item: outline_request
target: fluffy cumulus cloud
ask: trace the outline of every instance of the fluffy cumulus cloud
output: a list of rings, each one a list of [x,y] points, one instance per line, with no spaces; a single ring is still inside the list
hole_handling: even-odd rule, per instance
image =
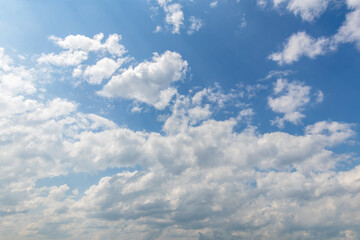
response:
[[[186,27],[187,29],[187,34],[190,35],[195,34],[193,33],[198,32],[203,25],[203,20],[194,16],[191,16],[188,21],[189,22],[189,26],[185,26],[184,22],[185,18],[183,9],[183,5],[178,2],[174,2],[171,0],[157,0],[158,5],[162,8],[165,14],[165,21],[167,25],[171,27],[171,32],[174,34],[179,34],[181,33],[181,29]],[[158,25],[154,31],[156,33],[162,31],[162,27]],[[217,1],[213,1],[210,5],[212,8],[217,6]]]
[[[118,97],[123,98],[130,99],[146,103],[160,109],[166,107],[171,99],[177,92],[175,88],[170,85],[182,79],[186,73],[188,64],[185,60],[183,60],[180,54],[175,52],[167,51],[161,55],[155,53],[151,61],[145,61],[134,67],[130,67],[124,70],[121,74],[113,76],[111,79],[98,94],[105,97],[114,98]]]
[[[1,50],[0,89],[2,93],[0,100],[0,197],[1,237],[7,239],[202,239],[359,239],[360,203],[359,165],[345,170],[338,167],[341,163],[353,160],[351,155],[336,153],[335,148],[352,141],[355,133],[351,124],[329,121],[321,121],[305,126],[303,131],[295,135],[281,131],[262,133],[249,123],[245,128],[239,129],[239,121],[254,115],[254,111],[246,105],[237,114],[238,118],[226,117],[221,120],[212,118],[214,109],[224,107],[236,94],[224,94],[217,87],[201,89],[191,95],[180,95],[171,84],[180,81],[188,69],[188,64],[179,53],[167,51],[113,76],[100,92],[103,96],[126,98],[149,104],[161,110],[175,97],[168,114],[164,121],[162,132],[138,131],[119,126],[110,120],[95,114],[86,114],[79,111],[77,103],[63,98],[38,96],[37,92],[44,92],[36,79],[38,69],[15,65]],[[284,120],[296,123],[304,105],[310,101],[310,87],[302,83],[277,80],[274,86],[273,96],[268,99],[270,107],[275,111],[284,115]],[[101,177],[84,191],[66,184],[50,184],[42,187],[37,184],[39,180],[59,176],[65,177],[72,174],[91,174],[110,169],[131,168],[135,170],[123,170]],[[69,41],[58,43],[72,51],[96,51],[97,37],[85,44]],[[104,71],[90,71],[96,82],[101,82]],[[98,67],[107,60],[101,59],[89,68]],[[116,58],[121,54],[113,52]],[[111,61],[104,65],[115,63]]]
[[[116,61],[112,59],[105,57],[97,62],[96,64],[91,66],[87,66],[83,73],[84,76],[90,84],[100,84],[103,80],[103,79],[111,77],[115,72],[121,65],[123,61],[121,58]],[[73,74],[77,75],[81,74],[81,69],[77,68]]]
[[[259,238],[284,239],[295,236],[303,237],[310,234],[320,237],[331,236],[336,226],[338,239],[345,230],[357,237],[358,228],[350,223],[354,220],[354,212],[358,212],[358,202],[360,187],[357,183],[359,168],[344,172],[331,171],[339,157],[328,149],[346,140],[354,134],[349,125],[333,122],[321,122],[307,127],[304,135],[296,136],[280,132],[265,134],[258,134],[247,131],[237,133],[233,131],[236,121],[231,119],[224,121],[206,120],[198,126],[187,125],[182,131],[172,135],[163,136],[157,133],[140,134],[127,130],[113,129],[79,138],[75,143],[84,147],[74,146],[74,153],[80,156],[91,151],[86,157],[87,165],[100,164],[101,160],[113,157],[112,166],[122,166],[128,164],[126,159],[131,159],[131,163],[142,163],[143,170],[131,172],[127,171],[103,178],[96,184],[92,186],[79,198],[75,198],[68,187],[64,186],[43,190],[44,199],[32,200],[32,207],[41,205],[46,207],[46,215],[58,218],[58,231],[74,236],[97,238],[113,236],[128,238],[146,239],[156,231],[156,239],[203,239],[206,235],[208,239],[249,237],[255,236]],[[40,225],[37,229],[32,225],[25,227],[38,234],[45,234],[43,228],[50,228],[42,222],[35,222]],[[80,224],[78,228],[69,228],[59,220],[72,216],[72,224]],[[109,151],[110,146],[119,141],[128,144],[119,149],[115,146]],[[92,225],[106,226],[106,231],[96,228],[86,228]],[[350,198],[353,204],[343,207]],[[308,212],[316,210],[316,218]],[[342,212],[340,219],[337,212]],[[26,223],[26,218],[20,223]]]
[[[330,40],[326,38],[321,38],[315,39],[310,36],[304,32],[300,32],[295,34],[291,35],[285,44],[283,49],[281,52],[277,52],[270,55],[269,58],[270,59],[277,62],[281,65],[286,64],[290,64],[299,60],[302,56],[306,56],[310,58],[314,58],[319,55],[323,55],[330,50]]]
[[[52,36],[50,38],[55,44],[59,46],[65,50],[57,54],[53,53],[47,54],[42,54],[38,59],[38,63],[51,64],[58,66],[76,66],[88,59],[89,52],[104,52],[108,53],[113,56],[121,57],[126,51],[125,47],[119,43],[121,36],[116,34],[109,35],[104,44],[100,42],[103,38],[105,36],[101,33],[96,35],[92,38],[87,37],[83,35],[69,35],[63,39],[58,37]]]
[[[126,51],[124,46],[118,43],[121,39],[121,36],[117,34],[113,34],[109,35],[104,44],[100,42],[105,36],[101,33],[96,35],[92,38],[87,37],[83,35],[69,35],[63,39],[53,36],[50,37],[50,40],[54,41],[57,45],[64,49],[76,51],[80,51],[79,50],[87,52],[96,51],[106,51],[113,55],[119,56],[119,57],[123,55]]]
[[[178,3],[170,3],[173,1],[169,0],[158,0],[158,3],[163,9],[166,14],[165,20],[167,24],[172,25],[172,33],[175,34],[179,34],[180,30],[184,23],[184,14],[182,10],[182,5]]]
[[[284,114],[283,118],[278,117],[272,122],[280,127],[284,127],[284,122],[288,121],[294,124],[299,124],[301,119],[305,117],[301,112],[306,104],[309,103],[311,98],[310,93],[311,87],[307,86],[300,82],[289,82],[283,79],[278,79],[274,86],[274,93],[275,97],[268,97],[268,104],[274,112]],[[318,95],[316,101],[321,102],[321,100]]]
[[[76,51],[68,50],[70,51],[65,51],[58,54],[51,53],[46,55],[42,55],[38,60],[39,63],[54,64],[52,65],[61,66],[74,66],[78,65],[84,61],[87,60],[88,56],[87,52],[81,51]]]
[[[358,0],[349,0],[345,2],[349,10],[350,11],[346,14],[346,18],[335,35],[328,37],[321,37],[316,39],[303,32],[299,32],[292,35],[287,40],[282,51],[271,54],[269,58],[281,65],[286,64],[290,64],[299,60],[302,56],[306,56],[310,58],[314,58],[320,55],[323,55],[331,51],[336,50],[339,45],[345,43],[355,43],[358,49],[360,49],[360,4]],[[305,5],[309,3],[325,7],[328,1],[300,1],[298,2]],[[281,1],[274,1],[275,6],[279,5],[280,3],[285,1],[279,0]],[[290,0],[289,5],[292,4]],[[297,4],[293,3],[295,7]],[[291,1],[296,3],[297,1]]]
[[[354,0],[348,0],[347,3],[348,6],[352,11],[346,15],[346,20],[335,35],[334,38],[337,43],[341,43],[354,42],[359,50],[360,50],[360,1]]]
[[[328,6],[329,2],[331,2],[331,0],[258,0],[257,3],[260,7],[265,7],[269,1],[270,2],[271,2],[274,8],[278,9],[284,7],[289,11],[296,15],[299,15],[302,19],[302,20],[311,22],[313,21],[324,13]]]
[[[318,17],[325,11],[330,0],[290,0],[287,6],[287,9],[291,11],[296,15],[300,15],[303,20],[309,21],[313,21],[315,19],[314,18]]]

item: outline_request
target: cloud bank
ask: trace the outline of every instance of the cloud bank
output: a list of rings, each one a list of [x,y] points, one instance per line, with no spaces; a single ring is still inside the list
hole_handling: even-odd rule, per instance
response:
[[[336,148],[351,142],[356,134],[352,124],[334,121],[321,121],[303,126],[301,133],[293,134],[282,131],[261,132],[248,120],[246,125],[241,125],[242,120],[257,114],[247,105],[238,101],[237,115],[218,119],[213,116],[216,110],[224,108],[243,95],[239,89],[224,94],[218,86],[198,89],[185,94],[180,94],[175,85],[183,80],[190,69],[188,62],[177,52],[165,51],[137,64],[122,68],[122,57],[126,49],[118,43],[120,35],[110,35],[103,44],[101,34],[91,38],[78,35],[51,39],[65,51],[61,53],[42,54],[38,60],[41,67],[53,64],[68,68],[87,79],[87,83],[100,85],[99,95],[110,98],[128,99],[151,106],[160,111],[168,107],[168,114],[163,117],[162,131],[136,131],[98,115],[80,111],[78,103],[64,98],[48,96],[38,80],[40,69],[18,65],[1,49],[0,54],[0,160],[0,215],[2,219],[0,231],[5,239],[221,239],[357,239],[360,235],[360,202],[359,165],[343,170],[340,164],[354,161],[352,154],[337,153]],[[283,116],[276,121],[297,124],[305,117],[302,110],[312,99],[311,87],[302,82],[279,79],[273,84],[272,93],[265,100],[272,111]],[[83,191],[62,183],[49,186],[38,186],[40,180],[99,172],[109,169],[119,169],[117,173],[105,175]],[[103,57],[87,65],[70,54],[80,53],[86,55],[91,52]],[[257,85],[245,88],[250,100],[254,91],[264,87]],[[65,64],[56,64],[60,57],[71,59]],[[307,43],[316,45],[317,40],[311,39]]]

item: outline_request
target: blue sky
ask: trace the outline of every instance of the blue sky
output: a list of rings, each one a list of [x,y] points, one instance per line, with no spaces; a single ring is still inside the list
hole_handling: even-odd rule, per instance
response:
[[[0,239],[208,239],[359,239],[360,184],[358,91],[360,87],[360,0],[146,0],[62,1],[0,1],[0,174]]]

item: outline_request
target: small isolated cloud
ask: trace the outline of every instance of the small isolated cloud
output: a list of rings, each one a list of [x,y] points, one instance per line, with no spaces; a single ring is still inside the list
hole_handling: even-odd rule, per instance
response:
[[[138,106],[134,106],[131,110],[132,113],[138,113],[142,111],[142,108]]]
[[[300,82],[292,82],[290,83],[286,80],[282,79],[278,79],[274,87],[274,91],[275,97],[268,97],[268,104],[273,111],[277,113],[281,113],[285,115],[281,118],[279,117],[271,122],[279,127],[284,127],[285,120],[294,124],[299,124],[301,120],[305,115],[301,113],[304,107],[310,100],[310,87],[305,85]]]
[[[293,72],[290,70],[280,70],[282,71],[277,70],[273,70],[271,71],[270,71],[266,77],[262,79],[260,79],[261,81],[266,80],[268,80],[274,78],[280,78],[285,77],[291,74]]]
[[[185,28],[185,22],[184,24],[185,18],[184,13],[182,9],[183,9],[183,5],[177,2],[175,2],[171,0],[157,0],[157,2],[160,7],[164,11],[165,15],[165,21],[167,25],[166,27],[167,29],[171,29],[172,34],[180,34],[182,28]],[[188,28],[186,25],[188,35],[191,35],[196,32],[200,30],[200,29],[203,25],[203,21],[201,19],[194,17],[196,16],[191,16],[189,19],[190,26],[189,24]],[[159,32],[163,30],[161,26],[157,26],[155,30],[154,31],[155,33]],[[217,1],[213,1],[210,5],[211,7],[215,7],[217,5]],[[195,1],[191,0],[189,1],[193,2]]]
[[[156,33],[161,32],[162,31],[162,27],[160,26],[156,26],[155,30],[153,31]]]
[[[245,17],[245,13],[241,19],[240,27],[241,29],[246,28],[247,24],[246,18]]]
[[[210,5],[211,8],[214,8],[218,6],[218,2],[219,1],[215,0],[211,2]]]
[[[172,33],[174,34],[178,34],[180,33],[180,29],[183,25],[184,19],[184,15],[182,9],[182,5],[178,4],[180,3],[167,4],[172,1],[160,0],[158,0],[159,5],[162,6],[166,14],[165,20],[167,24],[172,25]]]
[[[277,62],[280,65],[286,64],[290,64],[299,60],[302,56],[306,56],[310,58],[314,58],[319,55],[323,55],[329,51],[330,51],[330,45],[331,43],[329,39],[324,37],[315,39],[308,35],[304,32],[298,32],[298,33],[291,35],[285,44],[283,49],[281,52],[277,52],[270,55],[269,58],[270,59]]]
[[[188,62],[182,59],[181,55],[175,52],[167,51],[161,55],[155,53],[151,61],[145,61],[139,64],[135,67],[130,67],[122,72],[121,74],[113,76],[111,79],[98,94],[105,97],[116,98],[116,97],[135,100],[141,102],[151,105],[158,109],[162,109],[167,106],[173,95],[177,93],[176,89],[170,86],[184,77],[187,70]]]
[[[191,24],[187,33],[190,35],[191,35],[195,32],[199,31],[202,26],[203,26],[203,22],[202,20],[197,18],[193,16],[191,16],[189,21],[190,21]]]
[[[316,101],[315,99],[316,103],[320,103],[323,102],[324,96],[323,92],[320,90],[315,94],[316,98]]]

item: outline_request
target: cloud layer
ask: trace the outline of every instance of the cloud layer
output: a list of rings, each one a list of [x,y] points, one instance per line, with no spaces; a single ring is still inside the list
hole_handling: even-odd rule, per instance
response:
[[[312,102],[321,103],[325,95],[304,82],[280,78],[289,77],[290,71],[272,71],[265,80],[251,85],[240,85],[226,92],[215,82],[211,87],[194,87],[184,92],[177,86],[187,79],[191,67],[179,52],[169,50],[154,54],[151,59],[138,61],[126,56],[126,48],[120,43],[121,35],[111,34],[103,42],[104,34],[99,34],[91,38],[81,35],[70,35],[64,38],[49,37],[61,49],[60,53],[41,53],[32,67],[20,66],[0,47],[0,215],[1,219],[0,232],[4,239],[204,239],[358,239],[360,235],[360,168],[354,155],[339,150],[343,145],[354,144],[354,124],[328,120],[321,120],[301,126],[305,109]],[[40,80],[44,67],[49,75],[54,67],[60,67],[66,77],[83,80],[92,85],[93,94],[112,99],[134,101],[133,112],[140,112],[144,104],[155,109],[161,124],[161,131],[142,130],[136,131],[100,115],[81,111],[77,102],[48,94]],[[358,1],[348,0],[349,13],[337,33],[331,38],[314,38],[302,31],[291,35],[280,52],[273,53],[269,58],[281,65],[295,62],[304,56],[312,58],[333,50],[341,43],[350,42],[358,43]],[[280,115],[271,122],[281,128],[287,123],[300,125],[298,133],[287,133],[284,129],[262,132],[251,120],[257,115],[250,100],[257,97],[266,105],[261,107]],[[274,6],[285,4],[288,9],[307,21],[314,21],[327,7],[328,1],[279,1],[273,1]],[[181,5],[170,0],[157,0],[166,13],[166,22],[172,26],[172,33],[179,33],[184,19]],[[61,181],[81,174],[97,179],[82,190],[79,185]],[[193,16],[188,34],[193,34],[201,28],[203,22]],[[227,112],[220,117],[216,116],[217,111]],[[217,5],[218,1],[211,1],[212,8]],[[39,185],[40,180],[47,182],[44,186]],[[272,84],[272,77],[280,77]],[[263,91],[261,97],[256,95],[258,91]]]

